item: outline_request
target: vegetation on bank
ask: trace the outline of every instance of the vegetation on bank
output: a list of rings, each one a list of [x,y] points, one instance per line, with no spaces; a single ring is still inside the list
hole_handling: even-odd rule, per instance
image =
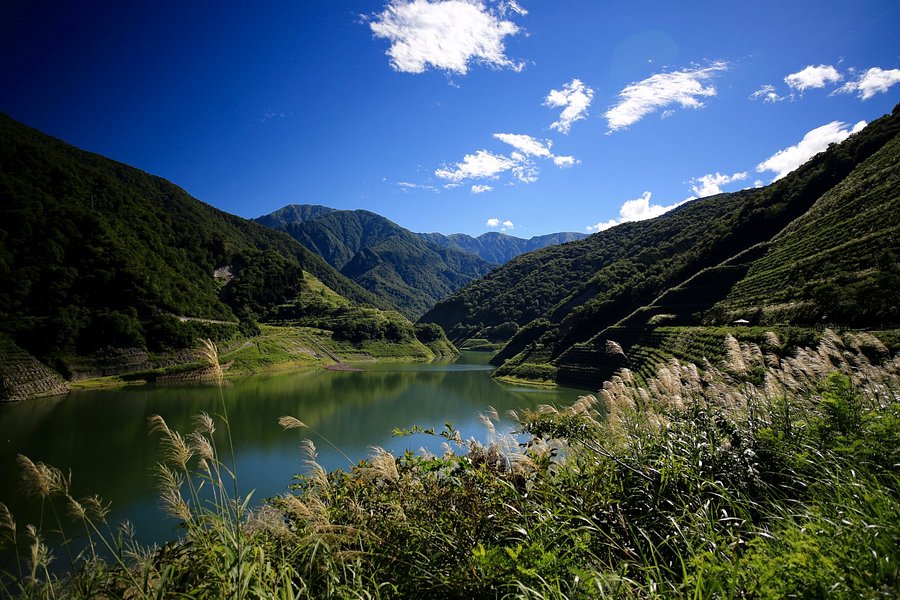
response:
[[[53,522],[50,499],[62,500],[85,529],[89,543],[65,578],[57,578],[46,568],[51,555],[38,528],[20,525],[0,506],[0,536],[20,542],[24,554],[8,565],[3,593],[23,597],[367,598],[414,597],[451,598],[567,598],[688,596],[696,598],[895,597],[900,587],[900,361],[874,338],[859,346],[827,330],[817,346],[782,358],[748,342],[729,344],[723,363],[698,366],[673,360],[659,365],[655,377],[640,385],[628,369],[611,379],[596,396],[585,396],[569,407],[544,407],[515,416],[528,441],[495,430],[497,415],[489,410],[481,417],[491,437],[486,445],[463,440],[449,424],[442,432],[416,430],[397,433],[445,437],[447,451],[441,456],[408,453],[398,457],[376,448],[370,458],[345,471],[326,472],[316,463],[314,443],[305,439],[306,465],[290,491],[251,511],[247,499],[234,498],[226,413],[222,423],[200,414],[190,435],[172,431],[156,416],[150,422],[163,441],[164,461],[159,467],[162,500],[167,510],[184,522],[184,539],[155,550],[139,548],[124,534],[104,533],[106,509],[98,499],[71,499],[68,478],[51,467],[20,458],[29,488],[47,507],[47,522]],[[295,417],[280,419],[285,428],[316,435]],[[207,350],[217,374],[215,348]]]
[[[437,326],[412,326],[403,319],[402,337],[395,339],[386,339],[382,337],[369,337],[349,339],[331,329],[291,325],[260,325],[260,334],[251,338],[236,338],[223,345],[220,355],[224,377],[232,378],[267,372],[328,366],[343,363],[402,360],[411,361],[424,361],[455,356],[459,353]],[[70,384],[71,389],[114,387],[130,383],[153,382],[161,383],[208,379],[209,371],[207,363],[184,355],[181,360],[165,366],[146,369],[138,369],[117,375],[84,378]],[[381,318],[381,311],[374,311],[374,319]]]
[[[458,351],[449,341],[440,327],[433,324],[412,324],[399,313],[357,306],[310,275],[305,275],[293,299],[269,309],[270,318],[254,326],[254,332],[246,336],[235,324],[209,323],[194,321],[178,322],[179,332],[205,332],[220,344],[227,377],[232,377],[295,368],[328,366],[337,363],[382,360],[429,360],[457,355]],[[153,352],[133,348],[129,349],[109,349],[89,355],[65,354],[54,359],[54,366],[66,377],[73,388],[112,387],[138,382],[166,382],[202,379],[208,370],[192,350]],[[9,375],[22,370],[36,360],[0,332],[0,358],[7,362],[0,370],[0,400],[28,398],[25,387],[14,385]],[[48,388],[45,393],[66,393],[49,387],[46,381],[39,379],[29,389]],[[44,369],[48,375],[54,372]]]

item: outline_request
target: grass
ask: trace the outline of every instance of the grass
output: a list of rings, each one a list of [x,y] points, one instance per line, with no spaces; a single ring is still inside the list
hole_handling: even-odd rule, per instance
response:
[[[50,556],[38,528],[18,528],[12,516],[0,506],[0,528],[8,541],[18,540],[25,550],[3,579],[2,595],[15,597],[370,598],[418,597],[439,598],[744,598],[897,597],[900,579],[900,363],[878,340],[861,334],[849,339],[825,330],[817,347],[782,357],[731,337],[723,364],[698,366],[672,359],[657,366],[655,375],[640,384],[629,370],[622,370],[595,395],[582,397],[571,406],[546,406],[516,416],[526,440],[496,432],[497,412],[482,414],[489,442],[464,441],[449,423],[443,431],[404,431],[443,438],[447,448],[441,456],[407,453],[399,457],[374,447],[369,459],[328,474],[318,464],[312,438],[303,440],[306,460],[290,491],[253,510],[234,491],[233,459],[227,438],[213,433],[216,427],[227,432],[227,415],[198,417],[195,430],[183,436],[155,417],[150,421],[162,438],[161,495],[167,510],[184,522],[184,538],[155,551],[134,547],[121,535],[104,533],[102,502],[78,501],[91,546],[72,560],[71,575],[56,579],[46,567]],[[33,492],[43,503],[54,497],[75,506],[62,473],[22,458]],[[308,433],[318,442],[331,443],[293,417],[284,417],[285,435]]]

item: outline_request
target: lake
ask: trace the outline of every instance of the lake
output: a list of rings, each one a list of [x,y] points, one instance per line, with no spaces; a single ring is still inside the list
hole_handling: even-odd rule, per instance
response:
[[[294,474],[303,472],[300,441],[308,435],[317,445],[320,463],[328,470],[348,467],[347,457],[355,462],[369,454],[371,446],[380,446],[396,454],[425,447],[439,454],[442,438],[424,435],[394,438],[391,431],[416,425],[440,431],[448,421],[467,438],[471,436],[484,441],[488,436],[477,415],[491,405],[503,416],[507,410],[535,407],[541,404],[568,405],[585,392],[566,388],[536,388],[503,383],[492,379],[488,353],[465,352],[455,360],[430,363],[380,363],[360,365],[358,372],[318,370],[252,377],[226,382],[221,391],[232,427],[241,495],[253,490],[256,501],[286,492]],[[159,435],[148,435],[146,420],[152,414],[162,415],[170,427],[185,434],[192,430],[192,417],[203,410],[214,416],[222,413],[220,390],[213,386],[144,385],[114,390],[75,391],[68,396],[0,405],[0,500],[10,508],[22,528],[39,516],[34,502],[21,498],[17,453],[72,473],[72,495],[77,498],[97,493],[112,504],[111,521],[132,520],[140,542],[161,542],[175,537],[177,522],[160,512],[152,467],[160,460]],[[279,416],[292,415],[312,428],[284,431],[278,424]],[[217,423],[217,445],[227,448],[223,424]],[[508,419],[497,431],[512,429]]]

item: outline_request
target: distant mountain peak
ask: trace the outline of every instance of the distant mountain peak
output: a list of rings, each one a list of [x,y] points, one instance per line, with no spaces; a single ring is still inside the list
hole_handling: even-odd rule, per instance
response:
[[[287,207],[256,221],[284,231],[354,281],[396,307],[408,317],[415,318],[431,308],[436,302],[490,271],[495,265],[469,252],[430,241],[367,209],[313,211],[301,205],[294,208]]]
[[[527,239],[514,236],[499,231],[489,231],[474,237],[459,233],[445,235],[437,233],[419,234],[423,238],[438,244],[474,253],[483,259],[498,265],[503,264],[522,254],[558,244],[583,239],[587,234],[572,232],[562,232],[536,236]]]
[[[335,209],[323,205],[309,204],[289,204],[269,214],[261,216],[253,220],[268,227],[276,229],[283,229],[287,224],[304,222],[335,211]]]

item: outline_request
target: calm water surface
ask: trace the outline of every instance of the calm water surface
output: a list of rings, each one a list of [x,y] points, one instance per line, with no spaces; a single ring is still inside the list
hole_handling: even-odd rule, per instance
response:
[[[453,362],[365,365],[360,372],[310,371],[272,376],[258,376],[227,383],[222,392],[232,428],[241,495],[253,490],[256,501],[285,492],[294,474],[303,471],[299,442],[308,435],[318,446],[320,463],[328,470],[349,466],[345,458],[311,430],[283,430],[276,421],[283,415],[295,416],[334,444],[354,462],[368,455],[370,446],[378,445],[396,453],[425,447],[439,453],[441,438],[419,435],[403,438],[392,438],[392,430],[419,425],[440,430],[448,420],[466,438],[473,436],[483,441],[487,435],[476,414],[493,405],[502,416],[506,410],[534,407],[540,404],[569,405],[583,392],[565,388],[543,389],[505,384],[492,379],[488,353],[466,352]],[[38,518],[34,503],[21,497],[17,453],[72,472],[73,497],[98,494],[112,503],[112,521],[132,520],[141,542],[159,542],[177,536],[175,521],[161,514],[152,471],[160,456],[158,435],[147,435],[146,417],[161,414],[170,427],[187,434],[192,428],[191,418],[203,410],[214,416],[223,412],[218,388],[198,386],[139,386],[119,390],[79,391],[64,397],[0,405],[0,501],[7,504],[20,524]],[[226,449],[223,425],[218,424],[217,445]]]

